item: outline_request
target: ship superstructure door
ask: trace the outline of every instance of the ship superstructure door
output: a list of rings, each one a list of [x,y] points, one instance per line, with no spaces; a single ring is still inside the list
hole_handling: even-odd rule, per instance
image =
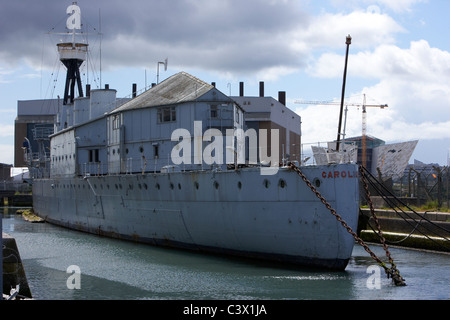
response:
[[[108,172],[111,174],[117,174],[121,173],[122,155],[126,152],[123,150],[124,142],[124,137],[125,129],[122,123],[122,114],[114,114],[108,118]]]

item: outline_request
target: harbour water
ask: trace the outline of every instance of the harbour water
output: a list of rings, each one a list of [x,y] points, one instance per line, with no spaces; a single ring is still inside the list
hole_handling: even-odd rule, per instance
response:
[[[450,299],[450,254],[427,252],[390,247],[391,254],[408,286],[397,288],[362,247],[355,245],[351,260],[345,272],[330,272],[288,267],[256,261],[167,249],[100,237],[70,230],[45,223],[31,223],[24,221],[14,208],[0,208],[3,215],[3,231],[15,238],[17,243],[33,298],[39,300],[218,300],[444,300]],[[382,247],[371,245],[372,249],[382,260],[386,259]]]

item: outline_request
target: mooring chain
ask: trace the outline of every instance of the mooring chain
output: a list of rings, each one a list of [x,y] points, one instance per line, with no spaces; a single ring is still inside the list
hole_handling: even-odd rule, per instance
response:
[[[302,179],[313,192],[321,201],[331,213],[341,224],[353,237],[357,243],[361,245],[365,250],[385,271],[389,279],[390,276],[393,280],[395,285],[400,286],[404,286],[406,285],[403,278],[400,275],[397,269],[388,268],[375,254],[364,242],[352,229],[332,207],[316,188],[312,184],[299,168],[293,163],[288,164]]]
[[[364,169],[361,165],[360,167],[361,179],[363,183],[363,188],[364,186],[367,202],[368,202],[371,214],[375,222],[379,237],[386,254],[386,256],[391,264],[391,268],[392,272],[396,274],[397,276],[401,278],[398,269],[397,269],[387,245],[377,216],[375,213],[374,206],[371,197]]]

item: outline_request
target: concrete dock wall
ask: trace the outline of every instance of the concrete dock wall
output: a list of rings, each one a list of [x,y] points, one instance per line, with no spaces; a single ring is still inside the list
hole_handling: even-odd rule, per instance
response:
[[[421,249],[438,250],[436,251],[450,252],[450,217],[450,213],[438,212],[424,212],[415,214],[411,212],[399,213],[392,210],[385,210],[377,209],[375,212],[386,240],[388,244]],[[362,214],[360,216],[358,230],[362,239],[371,242],[379,242],[378,236],[372,231],[377,228],[369,209],[361,209]]]
[[[20,254],[16,242],[14,238],[7,234],[2,232],[2,236],[3,248],[2,252],[3,256],[3,265],[2,263],[3,270],[2,275],[3,273],[3,294],[9,295],[11,290],[11,289],[15,289],[17,285],[20,285],[19,294],[21,296],[29,298],[32,298],[31,292],[28,284],[24,268],[21,259]]]

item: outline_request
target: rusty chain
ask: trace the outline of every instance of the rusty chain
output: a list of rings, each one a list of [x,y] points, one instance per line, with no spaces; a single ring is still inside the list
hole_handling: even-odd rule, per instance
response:
[[[369,255],[384,269],[386,273],[388,278],[391,277],[393,281],[396,286],[404,286],[406,285],[403,278],[400,275],[398,271],[392,261],[392,268],[388,268],[381,259],[378,258],[375,254],[341,217],[331,206],[327,201],[321,194],[312,184],[299,168],[294,163],[290,163],[289,165],[291,169],[295,171],[302,179],[312,191],[320,200],[326,207],[331,213],[341,224],[353,237],[358,244],[362,246]]]
[[[403,281],[403,280],[394,262],[390,252],[386,243],[386,239],[384,238],[383,234],[378,218],[375,213],[374,206],[371,197],[365,173],[365,169],[360,165],[359,169],[361,176],[361,181],[363,182],[363,186],[365,191],[367,201],[369,205],[370,211],[375,223],[380,241],[385,251],[387,257],[391,266],[390,270],[399,278]]]

